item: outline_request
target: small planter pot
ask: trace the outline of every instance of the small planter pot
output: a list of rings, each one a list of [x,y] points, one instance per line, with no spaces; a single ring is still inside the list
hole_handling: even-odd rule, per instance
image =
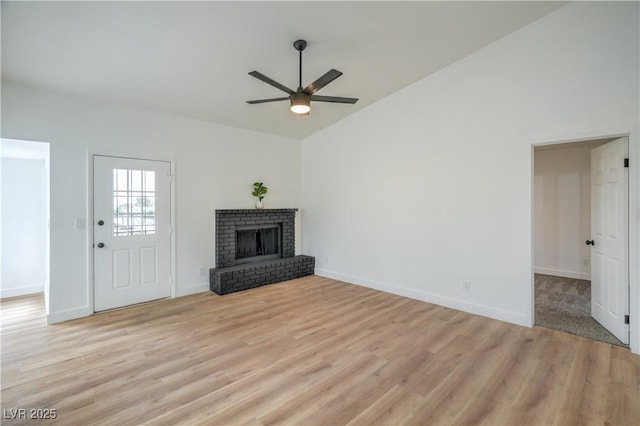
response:
[[[261,201],[257,201],[255,205],[256,209],[264,209],[264,203]]]

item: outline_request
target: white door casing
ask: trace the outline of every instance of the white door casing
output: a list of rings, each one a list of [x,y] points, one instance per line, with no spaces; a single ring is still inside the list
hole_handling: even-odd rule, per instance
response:
[[[624,137],[591,150],[591,239],[588,243],[593,242],[591,252],[591,316],[607,329],[623,343],[629,343],[629,325],[625,323],[625,316],[629,314],[628,232],[628,170],[624,165],[624,160],[628,155],[628,139]]]
[[[166,162],[94,155],[94,311],[101,311],[171,296],[171,244],[170,163]]]

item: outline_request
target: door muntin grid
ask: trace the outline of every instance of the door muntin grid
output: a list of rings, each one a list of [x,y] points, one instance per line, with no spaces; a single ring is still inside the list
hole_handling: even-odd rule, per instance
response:
[[[149,235],[155,234],[156,217],[155,208],[156,193],[155,188],[155,171],[128,169],[113,169],[113,237]]]

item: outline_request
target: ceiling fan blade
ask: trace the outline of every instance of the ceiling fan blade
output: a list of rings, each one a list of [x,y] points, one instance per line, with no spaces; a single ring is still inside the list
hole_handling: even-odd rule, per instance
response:
[[[280,98],[275,98],[256,100],[246,101],[246,103],[251,104],[256,104],[272,102],[287,100],[291,99],[288,97],[282,97]]]
[[[268,77],[264,75],[257,71],[253,71],[248,73],[250,75],[260,80],[289,94],[294,94],[295,92],[287,87]]]
[[[332,69],[326,73],[315,81],[309,84],[303,91],[305,94],[312,95],[319,90],[334,80],[342,75],[342,72]]]
[[[339,97],[329,96],[325,96],[313,95],[309,98],[313,101],[325,102],[340,103],[354,104],[359,100],[356,98]]]

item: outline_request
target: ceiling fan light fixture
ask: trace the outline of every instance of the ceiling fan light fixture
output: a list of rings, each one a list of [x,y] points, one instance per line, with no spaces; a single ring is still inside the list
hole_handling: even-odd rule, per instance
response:
[[[297,114],[301,115],[309,113],[310,109],[310,96],[303,93],[296,93],[291,95],[291,108],[290,106],[291,111]]]

